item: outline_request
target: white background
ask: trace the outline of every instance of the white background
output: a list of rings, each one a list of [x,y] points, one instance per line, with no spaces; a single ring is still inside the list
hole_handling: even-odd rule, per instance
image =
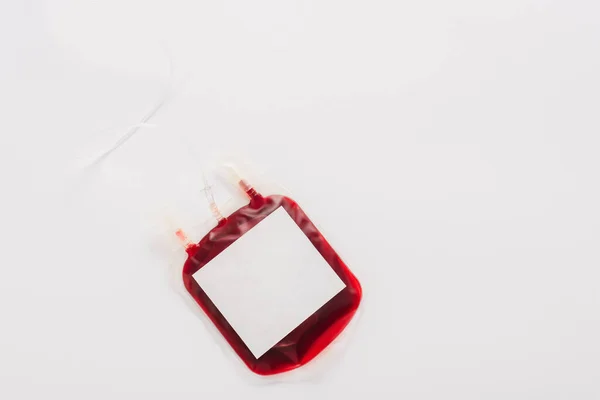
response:
[[[2,185],[0,275],[0,399],[197,399],[201,398],[320,399],[354,396],[387,399],[594,399],[600,398],[600,190],[598,185],[600,138],[600,3],[592,0],[320,1],[81,1],[3,0],[0,5],[0,181]],[[364,284],[363,313],[340,355],[313,363],[314,377],[273,385],[257,384],[168,282],[169,258],[162,249],[161,208],[191,203],[203,211],[206,203],[193,176],[207,160],[226,152],[243,153],[266,176],[288,187]],[[177,92],[146,128],[95,169],[83,169],[81,160],[102,152],[124,131],[115,128],[136,124],[158,100],[169,81],[169,62]]]

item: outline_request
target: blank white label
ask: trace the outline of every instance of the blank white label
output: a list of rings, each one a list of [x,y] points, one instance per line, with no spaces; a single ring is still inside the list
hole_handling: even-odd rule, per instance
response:
[[[280,207],[237,240],[193,275],[200,286],[245,343],[256,358],[261,356],[343,289],[345,285],[284,209]]]

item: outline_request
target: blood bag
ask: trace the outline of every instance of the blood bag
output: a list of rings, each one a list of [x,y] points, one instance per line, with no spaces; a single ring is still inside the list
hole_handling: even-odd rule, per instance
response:
[[[233,173],[229,180],[242,189],[247,203],[228,215],[222,215],[214,200],[205,176],[205,193],[217,223],[200,241],[192,242],[179,226],[191,224],[197,227],[203,221],[185,217],[174,224],[171,211],[165,215],[166,222],[184,244],[187,255],[178,285],[183,287],[249,369],[259,375],[273,375],[298,368],[313,360],[341,334],[356,314],[362,297],[362,290],[359,282],[340,257],[294,200],[281,194],[263,195],[232,169]],[[182,211],[181,200],[196,199],[186,191],[196,182],[195,172],[182,175],[181,171],[198,171],[192,143],[177,149],[170,146],[183,143],[154,137],[161,143],[161,150],[178,154],[168,166],[156,161],[156,156],[141,149],[132,157],[121,158],[135,160],[135,185],[124,186],[145,187],[149,192],[141,197],[144,207],[136,208],[144,222],[153,203],[167,207],[172,203],[166,198],[175,197],[178,211]],[[167,101],[170,88],[155,106],[136,124],[130,127],[112,146],[95,157],[86,167],[88,172],[99,166],[134,136],[140,128],[149,126],[148,122]],[[179,157],[182,149],[191,157]],[[140,183],[141,177],[146,177],[147,184]],[[197,211],[195,202],[190,209]],[[185,195],[178,190],[185,187]]]
[[[216,212],[218,223],[197,243],[188,242],[186,246],[187,257],[182,272],[183,283],[186,289],[248,368],[259,375],[271,375],[295,369],[309,362],[325,349],[345,328],[356,313],[362,297],[362,290],[358,281],[340,257],[294,200],[282,195],[262,195],[243,179],[239,179],[238,183],[248,196],[250,202],[225,218]]]

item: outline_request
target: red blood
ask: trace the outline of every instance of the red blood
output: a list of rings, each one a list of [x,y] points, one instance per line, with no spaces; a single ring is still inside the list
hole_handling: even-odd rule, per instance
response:
[[[271,375],[294,369],[305,364],[314,358],[340,334],[353,317],[359,305],[362,295],[361,286],[356,278],[298,205],[291,199],[278,195],[263,197],[251,188],[247,191],[251,198],[250,203],[235,212],[208,233],[198,244],[187,247],[188,258],[183,267],[183,281],[188,291],[212,321],[238,355],[253,372],[262,375]],[[257,359],[195,280],[192,275],[229,246],[279,207],[284,208],[339,277],[345,283],[346,287],[263,355]]]

